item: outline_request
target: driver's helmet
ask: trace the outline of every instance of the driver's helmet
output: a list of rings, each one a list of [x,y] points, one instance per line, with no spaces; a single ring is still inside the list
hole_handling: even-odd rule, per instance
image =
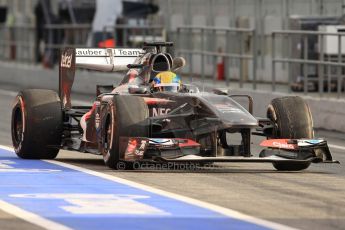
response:
[[[165,71],[156,75],[152,81],[153,91],[172,92],[178,92],[181,88],[181,80],[180,76],[179,76],[174,73],[170,71]]]

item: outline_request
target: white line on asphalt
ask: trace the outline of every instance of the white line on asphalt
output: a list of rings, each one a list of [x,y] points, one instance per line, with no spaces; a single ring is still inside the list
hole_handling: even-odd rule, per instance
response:
[[[9,203],[2,200],[0,200],[0,209],[12,215],[31,223],[41,227],[45,229],[60,230],[73,230],[70,228],[53,221],[44,218],[35,214],[22,209]]]
[[[123,184],[143,190],[167,197],[185,202],[203,208],[217,212],[226,216],[255,224],[273,229],[288,230],[293,230],[296,229],[283,225],[243,214],[237,211],[219,206],[184,196],[169,192],[149,186],[128,180],[118,177],[110,175],[87,169],[77,166],[65,163],[52,160],[44,160],[44,161],[64,167],[68,168],[85,173],[98,177],[119,183]]]
[[[114,176],[98,172],[69,164],[52,160],[44,160],[47,162],[62,166],[68,168],[85,173],[105,179],[133,187],[153,193],[174,199],[193,205],[210,210],[217,212],[226,216],[248,222],[262,226],[273,229],[288,230],[292,230],[296,229],[283,225],[265,220],[250,216],[231,209],[226,208],[216,205],[198,200],[166,191],[142,184]]]
[[[76,166],[61,162],[50,160],[45,160],[50,163],[51,163],[75,170],[116,182],[124,184],[161,195],[172,198],[194,205],[208,209],[222,214],[230,217],[261,225],[267,227],[275,229],[295,229],[293,228],[276,223],[256,218],[239,212],[234,210],[225,208],[220,206],[197,200],[192,198],[187,197],[169,192],[131,181],[121,178],[98,172]],[[329,144],[329,147],[338,149],[345,150],[344,146],[335,145],[333,144]],[[13,151],[13,149],[9,147],[0,145],[0,148],[2,148],[9,151]]]
[[[13,152],[14,151],[13,147],[3,146],[5,145],[0,145],[0,147],[1,149]]]
[[[269,228],[273,229],[286,230],[296,230],[296,228],[289,227],[281,224],[261,219],[241,213],[237,211],[202,201],[191,198],[173,193],[142,184],[128,180],[118,177],[110,175],[87,169],[77,166],[53,160],[44,160],[44,161],[67,168],[82,172],[91,175],[112,181],[123,184],[143,190],[160,195],[174,199],[193,205],[213,211],[224,215],[228,217],[237,219],[255,224]],[[13,151],[10,147],[0,145],[0,147],[6,150]],[[21,216],[15,215],[19,217]]]
[[[12,96],[16,96],[17,94],[17,92],[12,91],[8,90],[0,89],[0,93],[1,95]]]
[[[36,225],[44,228],[45,229],[49,229],[56,230],[54,229],[61,230],[71,230],[71,229],[65,226],[60,224],[44,218],[35,214],[22,209],[13,205],[2,200],[0,200],[0,209],[19,218]],[[13,148],[1,145],[0,144],[0,148],[9,151],[13,152]]]
[[[332,144],[328,144],[328,145],[330,148],[334,148],[342,150],[345,150],[345,147],[343,146],[336,145]]]

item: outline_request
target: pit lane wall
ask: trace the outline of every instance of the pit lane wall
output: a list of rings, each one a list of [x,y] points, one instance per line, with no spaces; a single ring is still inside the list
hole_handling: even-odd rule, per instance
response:
[[[0,84],[12,85],[19,89],[32,88],[42,88],[58,90],[58,69],[50,70],[44,69],[40,66],[36,66],[13,63],[0,62]],[[315,98],[308,96],[304,96],[312,111],[314,122],[314,127],[334,131],[345,132],[345,101],[341,100],[325,98]],[[72,91],[77,94],[96,95],[96,84],[105,85],[118,84],[121,79],[121,75],[117,73],[104,73],[88,71],[77,71],[74,85]],[[273,98],[277,97],[286,96],[287,94],[267,92],[268,91],[255,91],[248,89],[240,89],[236,90],[231,90],[231,94],[246,94],[251,95],[254,99],[254,115],[265,117],[267,106]]]

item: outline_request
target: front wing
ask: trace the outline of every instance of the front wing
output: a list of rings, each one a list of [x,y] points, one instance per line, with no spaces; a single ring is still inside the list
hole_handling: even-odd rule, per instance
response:
[[[301,140],[279,139],[272,139],[268,141],[263,141],[261,146],[265,147],[257,157],[227,156],[202,156],[200,153],[200,144],[191,139],[171,138],[162,138],[125,137],[121,138],[123,154],[122,160],[129,161],[147,161],[161,163],[171,162],[182,163],[223,162],[271,163],[278,162],[294,163],[294,164],[310,162],[317,163],[340,163],[337,161],[333,160],[326,141],[321,139],[313,140],[309,140],[305,139]]]

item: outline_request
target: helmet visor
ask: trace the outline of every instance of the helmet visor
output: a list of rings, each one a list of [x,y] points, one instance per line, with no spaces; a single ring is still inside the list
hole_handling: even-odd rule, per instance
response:
[[[180,84],[178,83],[159,83],[161,84],[157,84],[153,87],[158,88],[159,88],[160,91],[169,92],[178,92],[180,88]]]
[[[162,87],[164,92],[178,92],[179,88],[179,86],[166,86]]]

